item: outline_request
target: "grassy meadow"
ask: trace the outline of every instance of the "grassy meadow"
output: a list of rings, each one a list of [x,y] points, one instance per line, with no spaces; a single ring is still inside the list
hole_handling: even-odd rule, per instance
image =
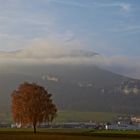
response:
[[[96,122],[109,122],[116,119],[119,114],[120,116],[120,114],[108,112],[87,112],[71,111],[58,111],[57,116],[54,120],[54,123],[61,122],[87,122],[91,121]],[[5,122],[12,123],[12,117],[10,113],[0,113],[0,120],[1,122]]]
[[[8,129],[0,129],[0,140],[136,140],[140,139],[140,132],[138,131],[99,131],[84,129],[38,129],[37,133],[35,135],[32,131],[32,129],[20,129],[10,128]]]
[[[0,139],[3,140],[135,140],[132,138],[124,138],[118,137],[120,138],[110,137],[111,138],[105,137],[101,137],[85,136],[80,136],[64,135],[45,135],[39,134],[35,135],[31,134],[25,135],[27,134],[14,134],[10,135],[9,134],[5,135],[0,135]]]
[[[58,114],[55,120],[53,121],[56,122],[87,122],[91,121],[95,122],[93,121],[98,122],[106,122],[111,121],[115,119],[116,119],[119,114],[115,113],[105,112],[87,112],[71,111],[60,111],[56,114]]]
[[[33,133],[33,129],[29,128],[28,129],[24,129],[20,128],[21,129],[15,128],[0,128],[0,140],[131,140],[140,139],[140,132],[138,131],[99,131],[91,129],[51,129],[41,128],[43,129],[38,128],[36,134]],[[87,112],[67,111],[60,111],[59,110],[58,115],[54,121],[54,123],[61,122],[86,122],[92,121],[101,122],[105,122],[115,120],[116,118],[119,114],[102,112]],[[12,122],[12,118],[10,114],[4,114],[0,113],[1,121],[4,120],[11,123]]]

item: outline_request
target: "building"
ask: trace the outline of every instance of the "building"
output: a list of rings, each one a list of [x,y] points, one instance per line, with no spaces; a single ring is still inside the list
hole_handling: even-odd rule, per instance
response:
[[[140,116],[136,117],[137,116],[132,116],[131,119],[132,123],[136,124],[134,123],[139,124],[140,124]]]

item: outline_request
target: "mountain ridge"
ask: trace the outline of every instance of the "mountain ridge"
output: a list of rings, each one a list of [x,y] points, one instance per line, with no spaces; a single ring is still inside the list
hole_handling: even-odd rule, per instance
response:
[[[25,72],[27,74],[21,73],[17,73],[13,74],[9,73],[0,73],[0,111],[3,111],[3,107],[5,107],[5,111],[10,111],[11,97],[10,97],[13,90],[17,88],[19,84],[23,83],[25,81],[31,82],[35,82],[39,84],[44,86],[49,92],[53,94],[53,98],[57,105],[59,110],[68,110],[91,111],[113,112],[140,113],[139,109],[140,87],[140,81],[138,80],[122,76],[94,66],[55,66],[51,66],[41,67],[32,68],[32,69],[28,67]],[[46,78],[42,79],[42,75],[46,75]]]

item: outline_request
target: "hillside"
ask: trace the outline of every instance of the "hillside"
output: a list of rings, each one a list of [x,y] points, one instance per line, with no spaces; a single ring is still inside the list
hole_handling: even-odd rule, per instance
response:
[[[53,98],[58,107],[59,110],[70,110],[81,111],[112,112],[129,113],[131,114],[136,113],[140,113],[139,107],[140,105],[139,98],[140,100],[140,81],[115,74],[106,70],[104,70],[94,66],[69,66],[63,65],[59,66],[47,65],[49,66],[30,67],[24,68],[24,72],[16,73],[0,73],[0,112],[9,112],[10,108],[11,92],[17,88],[19,84],[25,81],[33,82],[37,82],[39,84],[43,85],[53,94]]]

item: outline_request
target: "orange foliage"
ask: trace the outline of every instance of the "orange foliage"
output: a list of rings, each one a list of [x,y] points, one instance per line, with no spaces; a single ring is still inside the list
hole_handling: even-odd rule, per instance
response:
[[[12,110],[13,118],[15,122],[21,124],[22,126],[27,125],[33,125],[35,130],[34,131],[35,133],[36,129],[36,125],[41,123],[44,122],[49,122],[53,120],[56,115],[57,110],[55,104],[54,105],[51,98],[51,94],[48,93],[47,90],[43,89],[45,88],[34,83],[31,84],[26,82],[19,86],[19,88],[12,93]]]

